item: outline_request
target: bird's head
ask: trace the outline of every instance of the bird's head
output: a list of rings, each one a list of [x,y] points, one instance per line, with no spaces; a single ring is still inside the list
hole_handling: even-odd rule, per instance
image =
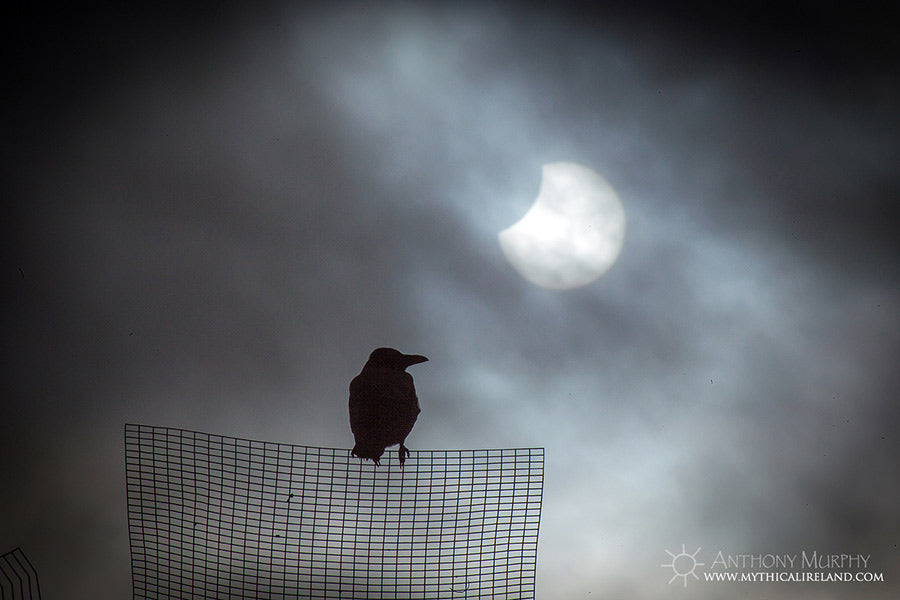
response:
[[[393,348],[376,348],[370,355],[365,367],[386,368],[404,370],[408,367],[429,360],[424,356],[418,355],[404,354]]]

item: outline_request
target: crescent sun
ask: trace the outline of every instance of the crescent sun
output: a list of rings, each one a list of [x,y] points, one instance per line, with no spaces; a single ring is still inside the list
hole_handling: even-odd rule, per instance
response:
[[[508,261],[526,280],[543,287],[554,289],[567,289],[585,285],[597,279],[611,267],[621,252],[625,234],[625,213],[617,194],[604,178],[589,168],[575,163],[560,162],[543,165],[542,180],[538,195],[532,207],[520,220],[498,234],[499,244]]]

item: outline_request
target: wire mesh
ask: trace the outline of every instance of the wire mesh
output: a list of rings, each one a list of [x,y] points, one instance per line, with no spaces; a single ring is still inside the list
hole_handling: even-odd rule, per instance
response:
[[[401,469],[394,452],[384,455],[380,466],[351,457],[348,449],[324,448],[257,441],[170,428],[128,424],[125,428],[127,497],[134,598],[247,599],[460,599],[464,598],[533,599],[543,478],[543,448],[415,451]]]
[[[16,548],[0,556],[0,600],[40,600],[40,591],[37,573],[33,566],[20,548]]]

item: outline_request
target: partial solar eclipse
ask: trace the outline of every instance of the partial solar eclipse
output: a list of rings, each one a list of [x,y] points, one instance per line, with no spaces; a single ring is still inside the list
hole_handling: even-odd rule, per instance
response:
[[[613,188],[598,174],[589,168],[574,163],[560,162],[543,165],[542,180],[538,195],[532,207],[519,221],[498,234],[499,244],[508,261],[527,280],[542,287],[554,289],[568,289],[585,285],[595,280],[608,270],[616,260],[622,248],[625,232],[625,214],[621,203]]]

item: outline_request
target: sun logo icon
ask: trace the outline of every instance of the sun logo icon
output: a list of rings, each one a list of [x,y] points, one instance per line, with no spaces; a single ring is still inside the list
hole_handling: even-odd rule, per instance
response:
[[[696,568],[705,564],[701,562],[698,562],[696,557],[700,550],[700,547],[692,554],[687,553],[683,543],[681,553],[675,554],[667,549],[665,551],[671,558],[671,562],[667,564],[662,564],[661,567],[671,567],[675,575],[668,581],[669,585],[679,577],[683,578],[683,587],[687,588],[687,579],[689,575],[698,580],[700,579],[695,572]]]

